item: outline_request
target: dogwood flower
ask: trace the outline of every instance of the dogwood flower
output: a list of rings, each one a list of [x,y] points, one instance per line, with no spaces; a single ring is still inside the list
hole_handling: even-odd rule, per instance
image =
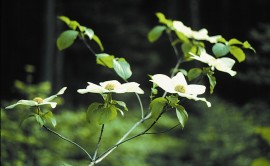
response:
[[[113,80],[109,81],[101,82],[100,85],[97,85],[93,83],[89,82],[88,83],[89,85],[85,88],[87,89],[78,89],[77,92],[82,94],[89,93],[112,93],[110,92],[117,93],[123,93],[134,92],[139,94],[143,94],[144,92],[139,86],[139,84],[135,82],[131,82],[122,84],[119,82],[115,80]]]
[[[189,27],[185,26],[181,21],[173,21],[173,27],[174,27],[176,31],[180,32],[187,36],[188,38],[192,38],[198,40],[205,40],[210,42],[211,43],[216,43],[218,39],[218,38],[222,37],[220,35],[212,36],[208,36],[208,32],[207,29],[204,28],[198,31],[194,31]]]
[[[169,93],[175,93],[182,97],[183,97],[197,101],[199,100],[202,101],[206,102],[207,106],[210,107],[211,107],[211,103],[206,100],[205,98],[200,98],[196,96],[202,94],[205,92],[206,88],[204,85],[202,85],[192,84],[188,85],[184,76],[183,73],[179,72],[175,75],[175,76],[171,78],[165,75],[161,74],[157,74],[152,76],[152,80],[149,80],[153,82],[158,86],[164,90]]]
[[[231,76],[235,76],[237,72],[232,70],[233,65],[235,64],[235,60],[226,57],[218,58],[217,59],[210,55],[203,49],[201,52],[200,56],[194,54],[190,52],[191,56],[192,54],[191,58],[195,59],[204,63],[207,63],[211,68],[211,70],[215,70],[213,69],[215,68],[220,71],[225,72],[231,75]]]
[[[52,108],[55,108],[57,104],[56,102],[50,102],[59,95],[62,95],[65,91],[67,87],[63,87],[58,93],[47,98],[43,99],[39,97],[37,97],[32,100],[20,100],[16,103],[12,105],[6,107],[5,109],[11,109],[17,106],[18,105],[35,106],[45,105],[49,104]]]

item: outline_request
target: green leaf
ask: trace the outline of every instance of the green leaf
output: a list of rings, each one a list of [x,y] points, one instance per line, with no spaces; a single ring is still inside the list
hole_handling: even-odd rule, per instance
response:
[[[80,25],[78,25],[78,29],[79,27],[80,32],[82,32],[82,33],[86,31],[87,27]]]
[[[241,45],[244,44],[240,41],[234,38],[232,39],[230,39],[228,43],[228,45],[233,45],[237,44]]]
[[[94,31],[92,29],[88,28],[86,28],[84,34],[90,39],[88,40],[92,40],[92,39],[94,35]]]
[[[86,115],[86,120],[90,123],[97,122],[98,118],[97,120],[97,113],[102,106],[102,104],[100,103],[95,102],[91,104],[90,105],[87,110]]]
[[[207,74],[208,80],[209,78],[210,88],[210,94],[212,94],[216,85],[216,79],[213,75],[213,71],[212,73],[209,69],[209,72]]]
[[[80,26],[80,24],[76,21],[71,20],[69,24],[68,23],[69,28],[73,29],[71,30],[76,30],[78,26],[79,28]]]
[[[186,124],[188,119],[188,115],[184,107],[180,105],[179,104],[176,108],[176,114],[182,128],[183,129],[185,125]]]
[[[250,50],[254,51],[255,54],[256,52],[256,50],[250,45],[248,41],[245,41],[243,44],[243,48],[252,49]]]
[[[184,42],[181,46],[182,51],[184,54],[185,60],[190,60],[191,58],[190,59],[191,55],[190,52],[196,54],[197,54],[197,48],[196,46],[189,42]]]
[[[37,122],[39,123],[41,127],[45,124],[45,119],[40,116],[41,115],[35,114],[34,115],[35,117]]]
[[[54,117],[52,112],[50,111],[49,111],[42,115],[42,118],[44,118],[51,121],[52,125],[55,127],[57,123],[56,124],[56,119]]]
[[[189,43],[189,40],[187,36],[180,32],[179,31],[175,31],[175,33],[180,40],[184,43]]]
[[[79,33],[77,31],[73,30],[69,30],[62,32],[58,38],[57,41],[57,46],[60,51],[65,49],[71,46],[74,42],[74,41],[77,37]]]
[[[116,118],[117,114],[117,108],[113,105],[109,106],[111,107],[101,108],[97,111],[96,117],[97,115],[97,121],[99,125],[104,124]]]
[[[113,100],[113,102],[116,102],[114,103],[124,108],[125,111],[128,111],[128,109],[125,102],[121,101]]]
[[[131,71],[129,63],[123,58],[118,58],[120,59],[114,59],[113,62],[113,67],[115,71],[122,79],[126,80],[131,77],[132,73],[132,71]]]
[[[242,49],[236,46],[231,46],[230,49],[230,53],[239,61],[237,62],[241,62],[245,60],[245,54]]]
[[[151,43],[152,42],[156,41],[160,37],[162,33],[166,28],[165,26],[162,26],[158,25],[160,26],[155,26],[148,34],[148,39]]]
[[[151,101],[150,106],[151,115],[155,120],[158,117],[163,110],[163,109],[166,105],[169,102],[164,98],[162,97],[158,97]]]
[[[201,75],[202,71],[202,69],[198,68],[193,68],[189,70],[188,73],[188,80],[190,81],[196,78]]]
[[[225,43],[223,44],[227,43],[226,38],[225,40],[222,36],[221,38],[218,38],[218,42]]]
[[[170,95],[171,96],[167,96],[166,99],[167,99],[170,106],[175,107],[179,101],[178,96]]]
[[[58,19],[64,22],[68,25],[69,25],[70,21],[70,19],[68,17],[64,16],[59,16]]]
[[[216,57],[220,57],[225,55],[229,53],[229,50],[230,52],[229,46],[222,43],[218,43],[214,44],[214,46],[212,47],[212,51]]]
[[[160,23],[167,25],[168,27],[172,27],[172,20],[170,20],[166,19],[165,15],[163,13],[159,12],[157,12],[156,15],[158,18]]]
[[[113,68],[113,63],[114,57],[115,56],[104,53],[100,53],[102,54],[96,54],[96,60],[97,64],[99,64],[109,68]]]
[[[260,157],[255,159],[254,159],[251,164],[251,166],[270,166],[270,160],[265,157]]]
[[[98,36],[94,34],[92,38],[99,46],[102,52],[103,50],[104,52],[104,48]]]

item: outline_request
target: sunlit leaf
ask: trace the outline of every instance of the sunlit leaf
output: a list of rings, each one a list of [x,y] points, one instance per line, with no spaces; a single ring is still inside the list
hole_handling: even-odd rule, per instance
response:
[[[90,39],[88,40],[92,40],[92,39],[94,35],[94,31],[92,29],[88,28],[86,28],[84,34]]]
[[[188,75],[186,76],[188,76],[188,80],[190,81],[196,78],[201,75],[202,71],[202,69],[198,68],[193,68],[188,71]]]
[[[230,49],[229,46],[222,43],[218,43],[214,44],[214,46],[212,47],[212,51],[216,57],[220,57],[225,55],[229,53]]]
[[[92,38],[99,46],[102,52],[103,50],[104,52],[104,48],[101,42],[101,41],[98,36],[94,34]]]
[[[251,164],[251,166],[270,166],[270,160],[265,157],[260,157],[255,159],[254,159]]]
[[[99,64],[109,68],[113,68],[113,63],[114,57],[115,56],[104,53],[100,53],[102,54],[96,54],[96,60],[97,64]]]
[[[60,51],[65,49],[71,46],[74,42],[74,41],[77,37],[79,33],[77,31],[73,30],[67,30],[63,32],[62,32],[58,38],[57,41],[57,46]]]
[[[166,105],[168,101],[164,98],[162,97],[158,97],[160,98],[155,98],[155,99],[151,101],[150,106],[150,110],[152,115],[151,115],[155,120],[158,117],[163,110],[163,109]]]
[[[245,54],[242,49],[236,46],[231,46],[230,49],[230,53],[239,61],[237,62],[241,62],[245,60]]]
[[[71,20],[69,24],[68,23],[69,28],[73,29],[71,30],[77,30],[75,29],[81,25],[76,21]]]
[[[226,42],[227,44],[226,38],[225,40],[222,36],[220,39],[219,37],[217,41],[225,44]]]
[[[183,129],[188,120],[188,115],[184,107],[180,105],[179,104],[176,108],[176,114],[182,128]]]
[[[228,45],[233,45],[237,44],[242,45],[243,43],[237,39],[233,38],[234,39],[230,39],[228,43]]]
[[[162,32],[167,28],[164,26],[155,26],[148,34],[148,40],[151,42],[153,42],[157,40],[158,38],[159,40],[159,38],[162,34]]]
[[[126,80],[131,77],[132,73],[132,71],[131,71],[129,63],[123,58],[118,58],[120,59],[114,59],[113,62],[113,67],[115,71],[122,79]]]
[[[69,25],[70,21],[70,19],[68,17],[64,16],[59,16],[58,19],[64,22],[68,25]]]
[[[252,51],[256,52],[256,50],[250,45],[248,41],[245,41],[243,44],[243,48],[251,49]]]
[[[175,33],[180,40],[184,43],[189,43],[189,40],[187,36],[180,32],[179,31],[175,31]]]
[[[166,19],[165,15],[163,13],[159,12],[157,12],[156,15],[158,18],[160,23],[167,25],[168,27],[172,27],[172,20],[170,20]]]

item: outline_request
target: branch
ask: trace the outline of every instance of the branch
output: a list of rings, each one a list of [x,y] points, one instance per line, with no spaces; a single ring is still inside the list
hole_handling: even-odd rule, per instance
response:
[[[163,110],[151,125],[146,129],[142,132],[134,136],[130,137],[125,140],[125,139],[131,132],[132,131],[140,124],[145,120],[149,118],[150,118],[151,114],[150,112],[144,119],[142,119],[133,126],[132,127],[118,142],[102,154],[98,157],[98,160],[94,161],[95,164],[100,162],[105,158],[120,145],[126,142],[143,135],[147,133],[147,131],[148,131],[155,125],[162,115],[164,113],[168,110],[169,110],[170,109],[164,110]]]
[[[104,125],[103,123],[101,129],[100,134],[97,145],[96,146],[95,152],[94,153],[93,160],[95,160],[99,146],[101,141],[104,129]]]
[[[56,135],[60,138],[76,146],[81,150],[85,152],[91,161],[93,161],[92,157],[90,155],[87,151],[78,144],[72,141],[65,137],[53,130],[49,128],[44,125],[42,126],[48,131]]]
[[[96,56],[96,53],[95,52],[91,47],[86,41],[85,39],[81,37],[80,39],[82,40],[84,44],[92,54]]]

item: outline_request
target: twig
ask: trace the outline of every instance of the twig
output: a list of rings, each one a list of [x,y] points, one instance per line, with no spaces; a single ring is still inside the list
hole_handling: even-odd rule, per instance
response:
[[[103,123],[101,129],[100,134],[97,145],[96,146],[95,152],[94,153],[93,160],[97,159],[96,158],[96,157],[98,150],[102,137],[104,129],[104,125]]]
[[[120,145],[126,142],[143,135],[147,133],[147,131],[149,131],[157,122],[164,112],[168,111],[167,110],[163,110],[155,120],[147,129],[140,133],[134,136],[130,137],[125,140],[125,139],[130,133],[132,131],[140,124],[146,119],[142,119],[133,126],[119,141],[114,145],[98,157],[98,160],[95,161],[95,163],[99,163],[100,162],[105,158],[115,149]],[[151,113],[150,113],[145,117],[148,117],[149,118]]]
[[[80,149],[85,152],[91,161],[93,160],[90,154],[82,147],[78,144],[72,141],[65,137],[53,130],[49,128],[44,125],[42,126],[48,131],[56,135],[60,138],[76,146]]]

